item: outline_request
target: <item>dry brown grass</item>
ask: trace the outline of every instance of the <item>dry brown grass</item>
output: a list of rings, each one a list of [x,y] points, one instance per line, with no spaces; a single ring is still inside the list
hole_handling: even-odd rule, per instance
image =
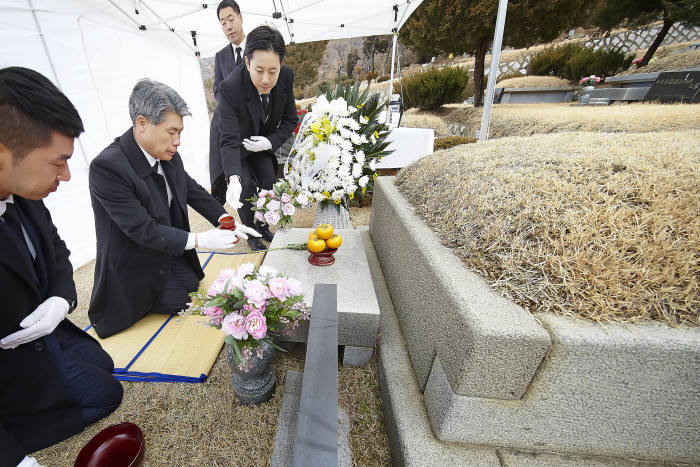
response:
[[[432,128],[434,131],[435,138],[446,137],[450,135],[447,125],[444,120],[434,114],[427,112],[421,112],[415,107],[404,112],[401,122],[401,127],[416,128]]]
[[[120,406],[114,413],[69,439],[34,454],[41,464],[53,467],[72,466],[79,451],[98,431],[112,424],[127,421],[138,424],[144,432],[146,440],[145,466],[252,466],[269,465],[272,454],[286,371],[290,369],[303,371],[304,346],[300,345],[290,354],[277,353],[274,363],[278,385],[273,398],[268,402],[256,407],[241,406],[235,401],[230,382],[231,371],[227,364],[224,350],[218,357],[205,384],[171,383],[145,383],[123,382],[124,397]],[[378,388],[376,358],[368,364],[360,368],[339,367],[339,404],[350,417],[350,441],[354,465],[389,465],[390,452],[383,424],[383,413]],[[80,307],[68,317],[81,328],[89,324],[87,311],[93,279],[94,261],[74,272]],[[351,208],[353,225],[368,225],[370,208]],[[295,216],[295,227],[312,227],[314,210],[306,210]],[[193,230],[209,229],[207,221],[190,209],[190,219]],[[231,252],[242,252],[247,250],[246,242],[240,242]]]
[[[679,70],[691,68],[696,68],[700,67],[700,50],[695,50],[686,52],[674,54],[669,54],[662,57],[658,58],[651,63],[644,67],[638,68],[633,68],[621,74],[631,74],[657,72]]]
[[[553,76],[539,76],[533,75],[531,76],[525,76],[505,79],[498,82],[497,86],[505,88],[517,88],[540,87],[556,87],[573,86],[570,81]]]
[[[597,320],[643,321],[651,319],[676,324],[700,325],[700,130],[631,134],[577,133],[506,138],[452,148],[423,158],[400,172],[396,182],[418,212],[468,267],[485,277],[497,290],[533,312],[552,312]]]
[[[527,136],[537,134],[582,131],[623,132],[641,132],[679,130],[700,128],[700,113],[695,105],[636,103],[632,104],[600,107],[588,106],[572,106],[568,104],[501,104],[493,107],[490,129],[490,137],[495,138],[507,136]],[[446,123],[456,123],[467,126],[466,135],[473,135],[480,127],[483,108],[464,105],[448,105],[438,115],[444,119]]]

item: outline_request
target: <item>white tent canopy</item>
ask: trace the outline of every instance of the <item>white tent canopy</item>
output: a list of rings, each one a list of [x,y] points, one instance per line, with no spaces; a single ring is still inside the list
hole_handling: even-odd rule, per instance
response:
[[[195,52],[210,57],[227,43],[216,17],[217,2],[207,4],[191,0],[0,0],[0,67],[23,66],[37,70],[53,81],[75,104],[84,122],[86,131],[77,141],[73,158],[70,163],[72,179],[45,200],[60,234],[70,248],[72,265],[76,268],[95,258],[95,233],[88,187],[88,164],[106,146],[130,126],[127,104],[131,90],[138,79],[146,77],[164,82],[178,91],[189,105],[192,116],[186,118],[180,152],[187,170],[200,184],[209,188],[208,165],[208,144],[209,120],[199,65]],[[417,0],[296,0],[240,0],[245,32],[261,24],[276,25],[288,43],[387,34],[399,29],[421,1]]]

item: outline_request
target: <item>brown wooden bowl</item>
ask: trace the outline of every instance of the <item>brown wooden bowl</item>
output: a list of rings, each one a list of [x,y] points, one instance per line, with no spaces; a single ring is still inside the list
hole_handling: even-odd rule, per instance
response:
[[[143,432],[135,423],[124,422],[109,426],[96,434],[80,451],[74,463],[74,467],[139,467],[144,459],[145,445]]]
[[[319,266],[327,266],[332,265],[335,261],[334,254],[338,249],[331,249],[327,248],[322,252],[316,253],[309,251],[307,247],[307,250],[310,254],[308,260],[312,265]]]

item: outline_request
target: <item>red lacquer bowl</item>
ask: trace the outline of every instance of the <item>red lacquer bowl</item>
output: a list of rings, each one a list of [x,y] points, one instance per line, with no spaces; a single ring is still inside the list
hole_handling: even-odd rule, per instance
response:
[[[327,266],[332,265],[335,261],[334,254],[338,249],[331,249],[327,248],[323,252],[317,253],[312,252],[307,249],[310,254],[308,260],[312,265],[321,266]]]
[[[230,230],[232,231],[236,229],[236,224],[234,218],[231,216],[226,216],[222,218],[221,218],[219,222],[219,229],[222,230]],[[237,236],[233,244],[238,243],[239,239]]]
[[[143,460],[145,447],[143,431],[136,424],[127,422],[112,425],[100,431],[80,450],[73,467],[135,467],[140,466]]]

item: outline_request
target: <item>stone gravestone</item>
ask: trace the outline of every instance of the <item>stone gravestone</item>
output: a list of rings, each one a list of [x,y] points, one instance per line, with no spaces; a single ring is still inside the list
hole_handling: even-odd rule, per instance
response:
[[[660,74],[649,90],[644,101],[655,101],[663,103],[696,103],[700,102],[700,70],[694,70],[690,71],[682,71],[664,72]]]

